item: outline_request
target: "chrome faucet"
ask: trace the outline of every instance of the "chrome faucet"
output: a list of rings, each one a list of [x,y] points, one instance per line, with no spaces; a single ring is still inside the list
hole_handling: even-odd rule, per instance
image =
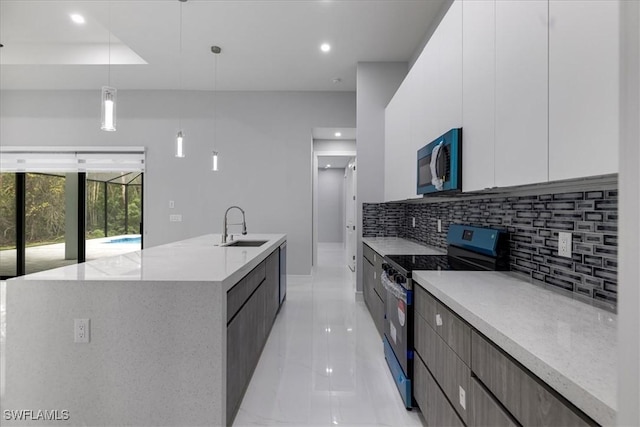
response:
[[[228,225],[242,225],[242,234],[245,235],[247,234],[245,215],[245,213],[243,209],[237,206],[230,206],[226,211],[224,216],[223,225],[222,244],[226,243],[227,239]],[[238,223],[228,224],[227,220],[227,216],[229,211],[234,208],[240,210],[243,218],[242,223]]]

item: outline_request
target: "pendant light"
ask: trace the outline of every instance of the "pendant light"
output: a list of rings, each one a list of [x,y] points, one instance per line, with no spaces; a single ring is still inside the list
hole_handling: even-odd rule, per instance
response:
[[[179,129],[176,136],[175,151],[175,157],[180,158],[185,158],[184,145],[184,140],[185,136],[182,127],[183,103],[182,96],[182,64],[183,60],[182,56],[183,46],[183,40],[182,36],[183,30],[183,16],[182,3],[184,3],[188,0],[179,0],[181,4],[180,3],[179,46],[179,63],[178,67],[179,77],[179,91],[180,96],[179,115]]]
[[[105,131],[116,131],[116,98],[117,90],[111,86],[111,4],[109,0],[108,5],[108,30],[109,34],[108,45],[108,85],[102,87],[101,100],[101,119],[102,117],[101,129]]]
[[[221,48],[218,46],[211,46],[211,51],[214,55],[214,80],[213,97],[214,95],[213,104],[213,123],[214,127],[213,136],[213,143],[214,149],[212,152],[212,171],[217,172],[218,170],[218,159],[219,153],[215,149],[217,129],[217,96],[216,92],[217,86],[217,55],[221,53]]]

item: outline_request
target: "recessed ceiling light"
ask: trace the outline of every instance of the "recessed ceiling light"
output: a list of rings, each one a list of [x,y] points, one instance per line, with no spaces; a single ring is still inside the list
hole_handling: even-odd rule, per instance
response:
[[[330,168],[331,166],[332,165],[328,164],[324,167],[326,168]]]
[[[341,132],[335,132],[334,136],[336,137],[340,137],[342,136]]]
[[[73,22],[77,24],[83,24],[85,23],[85,19],[82,15],[78,14],[71,14],[70,17]]]
[[[326,43],[322,43],[320,47],[321,51],[326,53],[330,51],[331,49],[331,48],[330,44]]]

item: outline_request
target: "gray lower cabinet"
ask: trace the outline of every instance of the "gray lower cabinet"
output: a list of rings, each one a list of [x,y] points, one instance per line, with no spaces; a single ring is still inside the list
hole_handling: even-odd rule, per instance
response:
[[[597,425],[593,421],[578,411],[540,380],[532,375],[500,350],[492,343],[474,331],[472,335],[472,368],[477,377],[496,398],[513,416],[522,425],[571,426],[580,426]]]
[[[593,421],[476,331],[447,307],[419,286],[415,286],[414,347],[415,351],[413,392],[415,400],[421,409],[428,425],[434,427],[448,425],[486,426],[578,426],[597,425]]]
[[[465,425],[448,402],[447,399],[435,380],[419,356],[414,359],[414,381],[413,385],[414,391],[414,398],[421,409],[427,425],[436,427],[443,426],[452,426],[461,427]]]
[[[419,357],[426,365],[434,377],[443,393],[447,396],[445,400],[448,410],[455,411],[464,422],[468,422],[469,394],[469,387],[471,375],[469,368],[425,320],[420,314],[415,314],[414,319],[414,349]],[[414,383],[414,395],[419,392],[418,385]]]
[[[228,426],[232,424],[245,392],[258,361],[278,311],[279,299],[278,291],[279,279],[279,254],[278,249],[227,292],[227,308],[228,312],[227,335],[227,380],[226,417]],[[240,296],[245,296],[243,301]]]
[[[382,257],[365,244],[363,244],[364,253],[363,260],[363,296],[366,304],[374,321],[376,328],[381,336],[384,334],[384,299],[381,293],[382,286],[380,278],[382,270]]]

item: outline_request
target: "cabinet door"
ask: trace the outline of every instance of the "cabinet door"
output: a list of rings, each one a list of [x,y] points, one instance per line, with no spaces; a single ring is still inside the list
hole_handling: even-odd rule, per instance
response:
[[[419,357],[414,360],[414,397],[420,408],[429,427],[439,427],[450,426],[463,427],[464,423],[460,419],[430,373],[425,366]]]
[[[385,113],[385,182],[384,195],[385,201],[402,200],[416,196],[416,170],[417,148],[412,147],[411,132],[411,120],[413,109],[416,76],[407,76],[386,108]]]
[[[266,260],[265,283],[262,285],[265,286],[265,296],[264,300],[265,304],[265,317],[264,321],[266,328],[266,335],[268,336],[276,316],[279,306],[279,281],[280,275],[279,254],[279,250],[275,250]]]
[[[363,295],[365,303],[369,309],[370,313],[372,308],[371,304],[371,300],[373,289],[372,281],[373,279],[373,266],[366,257],[363,257],[362,263],[363,265]]]
[[[454,1],[436,30],[435,39],[438,60],[436,64],[438,68],[438,82],[436,96],[436,101],[439,133],[431,138],[431,140],[453,128],[459,128],[462,124],[462,104],[463,100],[462,89],[463,58],[462,19],[462,1]]]
[[[614,173],[618,173],[620,37],[620,2],[611,0],[576,1],[572,0],[551,0],[549,4],[550,21],[549,28],[549,180],[556,180]]]
[[[544,182],[548,180],[548,2],[540,0],[529,0],[525,1],[496,1],[496,94],[495,177],[496,185],[500,187]]]
[[[463,42],[463,115],[462,119],[463,133],[462,137],[463,145],[463,191],[481,190],[495,186],[494,168],[495,164],[495,58],[495,1],[491,0],[463,1],[463,22],[462,26]]]
[[[595,425],[594,422],[565,404],[560,398],[538,379],[531,375],[499,350],[491,343],[473,331],[472,336],[472,369],[476,376],[505,408],[523,425],[570,426],[580,426]]]

